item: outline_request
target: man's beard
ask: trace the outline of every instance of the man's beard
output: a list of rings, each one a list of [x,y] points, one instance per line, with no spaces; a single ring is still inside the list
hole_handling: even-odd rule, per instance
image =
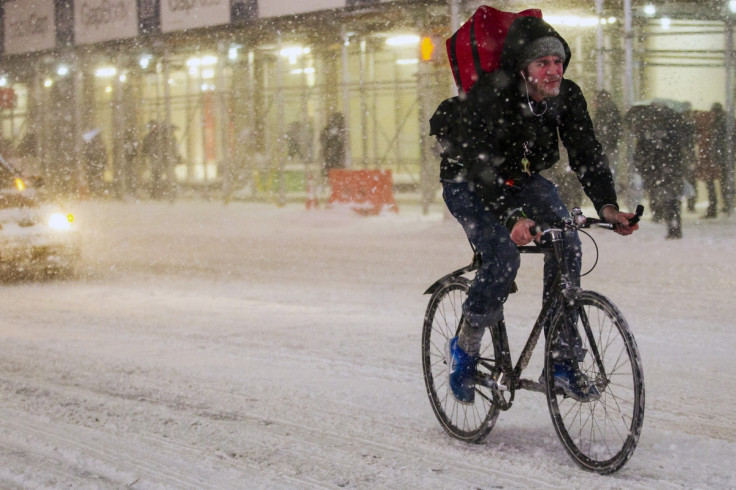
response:
[[[554,80],[538,80],[531,82],[535,92],[545,98],[558,96],[560,92],[560,88],[561,78]]]

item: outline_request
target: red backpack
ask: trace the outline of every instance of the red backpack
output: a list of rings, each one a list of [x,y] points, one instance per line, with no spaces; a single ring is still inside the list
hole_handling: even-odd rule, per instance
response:
[[[493,71],[499,67],[502,50],[509,27],[516,18],[522,16],[543,17],[540,9],[530,9],[517,13],[505,12],[489,6],[481,6],[476,11],[446,42],[446,46],[450,63],[457,86],[466,94],[483,73]]]

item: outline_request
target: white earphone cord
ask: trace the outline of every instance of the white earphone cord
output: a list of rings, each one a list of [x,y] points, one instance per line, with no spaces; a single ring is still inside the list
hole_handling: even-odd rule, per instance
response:
[[[547,112],[548,106],[546,100],[543,99],[544,105],[545,105],[544,110],[540,113],[535,113],[529,97],[527,80],[525,75],[524,78],[526,92],[526,96],[528,105],[532,114],[536,116],[541,116]]]

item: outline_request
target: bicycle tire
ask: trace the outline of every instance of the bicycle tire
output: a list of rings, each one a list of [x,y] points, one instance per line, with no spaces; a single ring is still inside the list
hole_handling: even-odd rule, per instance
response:
[[[643,370],[638,348],[626,320],[616,306],[606,297],[591,291],[581,291],[576,294],[572,304],[577,315],[558,314],[550,331],[545,351],[545,388],[550,414],[557,434],[566,450],[575,462],[583,469],[601,474],[616,472],[630,459],[637,445],[643,423],[645,402]],[[567,316],[574,318],[577,330],[586,351],[585,357],[579,364],[581,369],[595,385],[600,395],[589,402],[581,402],[565,396],[554,387],[553,374],[554,353],[552,348]],[[598,352],[607,380],[602,376],[594,352]],[[586,331],[586,319],[590,328]]]
[[[482,442],[494,426],[500,410],[493,401],[491,390],[484,386],[475,385],[476,395],[473,403],[467,404],[457,401],[450,391],[448,380],[449,374],[445,357],[445,343],[457,334],[462,316],[462,305],[467,295],[469,281],[462,277],[457,277],[442,286],[432,294],[425,314],[422,338],[422,356],[425,385],[432,408],[441,425],[450,436],[466,442],[475,443]],[[487,353],[494,352],[494,359],[498,359],[496,344],[491,335],[485,334],[481,346],[481,356],[484,365],[478,367],[479,371],[487,369],[493,360],[488,358]]]

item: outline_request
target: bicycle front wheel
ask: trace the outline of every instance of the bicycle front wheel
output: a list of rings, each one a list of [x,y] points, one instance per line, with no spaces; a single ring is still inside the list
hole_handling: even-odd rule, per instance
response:
[[[462,316],[462,305],[467,296],[469,281],[462,277],[458,277],[440,287],[431,297],[425,315],[422,339],[422,355],[425,384],[432,408],[442,427],[453,437],[467,442],[480,443],[492,429],[499,414],[499,409],[493,401],[493,395],[488,387],[476,385],[474,402],[469,404],[458,402],[451,393],[448,381],[449,374],[447,362],[445,358],[445,346],[448,340],[457,335]],[[487,370],[497,360],[492,335],[485,334],[481,346],[481,357],[483,361],[478,368],[479,372]]]
[[[590,291],[580,291],[564,314],[559,315],[549,333],[545,353],[545,374],[548,405],[555,429],[566,450],[577,464],[587,470],[603,474],[614,472],[622,467],[631,456],[638,442],[644,418],[644,384],[642,367],[637,345],[625,319],[616,306],[604,296]],[[554,386],[554,350],[566,322],[575,329],[567,331],[567,337],[577,334],[582,344],[584,356],[578,366],[594,388],[592,397],[582,402],[566,396]]]

